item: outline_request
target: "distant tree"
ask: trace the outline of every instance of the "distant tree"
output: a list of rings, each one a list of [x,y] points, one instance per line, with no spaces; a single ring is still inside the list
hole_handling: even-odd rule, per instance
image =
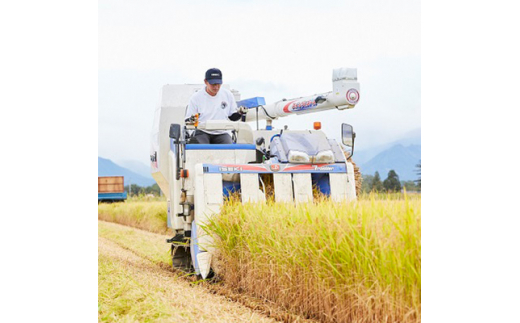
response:
[[[135,196],[148,194],[152,194],[155,196],[160,196],[160,189],[157,183],[154,184],[150,186],[144,187],[135,184],[131,184],[131,190],[129,193],[129,189],[128,185],[124,187],[124,191],[128,193],[131,196]]]
[[[416,165],[417,169],[417,174],[419,175],[419,179],[415,181],[417,184],[420,190],[421,184],[421,160],[419,160],[419,164]]]
[[[420,191],[420,187],[416,184],[416,181],[410,180],[406,181],[401,181],[401,183],[402,187],[406,188],[406,190],[410,192],[413,191]]]
[[[371,191],[378,192],[380,192],[384,190],[384,187],[380,177],[379,172],[376,171],[372,181],[371,187]]]
[[[397,174],[394,170],[390,170],[388,174],[388,176],[383,182],[383,186],[386,192],[400,192],[401,190],[401,184],[399,180],[399,178]]]
[[[140,186],[136,184],[131,184],[130,190],[129,192],[129,187],[128,185],[124,187],[124,190],[131,196],[142,194],[146,193],[145,192],[145,188]]]
[[[156,183],[151,186],[146,187],[145,189],[145,193],[148,194],[152,194],[156,196],[159,196],[160,194],[160,189],[157,183]]]
[[[370,192],[372,188],[372,184],[374,177],[373,175],[363,175],[362,178],[363,178],[362,185],[362,192]]]

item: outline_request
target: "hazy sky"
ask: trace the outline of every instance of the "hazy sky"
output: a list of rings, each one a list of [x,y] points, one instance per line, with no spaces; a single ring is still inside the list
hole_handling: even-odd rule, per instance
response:
[[[214,66],[222,70],[225,83],[240,91],[242,98],[265,96],[267,104],[278,100],[332,91],[332,68],[345,67],[357,68],[360,85],[360,102],[354,110],[328,112],[284,118],[274,122],[277,128],[287,124],[291,128],[312,128],[312,121],[321,121],[323,128],[329,136],[339,138],[340,124],[346,122],[352,124],[357,134],[356,149],[362,150],[397,139],[410,131],[421,127],[421,113],[420,1],[403,0],[393,1],[370,0],[366,1],[121,1],[103,0],[99,5],[99,156],[117,161],[131,159],[148,163],[153,113],[159,102],[160,90],[163,84],[203,83],[204,71]]]

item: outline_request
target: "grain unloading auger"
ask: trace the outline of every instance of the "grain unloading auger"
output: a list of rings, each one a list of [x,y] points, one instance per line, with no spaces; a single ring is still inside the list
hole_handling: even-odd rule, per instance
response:
[[[276,129],[272,127],[272,120],[291,115],[317,112],[332,109],[353,109],[359,100],[359,86],[356,69],[341,68],[333,70],[333,91],[289,100],[283,100],[266,105],[263,98],[259,97],[240,101],[240,95],[237,90],[232,90],[238,105],[249,109],[241,121],[209,121],[200,125],[196,120],[185,122],[185,112],[190,96],[198,90],[204,90],[204,85],[165,85],[162,90],[160,107],[156,110],[152,138],[151,163],[152,175],[168,199],[168,226],[174,230],[175,236],[167,241],[172,244],[173,265],[184,270],[193,270],[205,279],[210,273],[213,250],[211,237],[203,232],[201,226],[212,216],[219,212],[225,196],[232,192],[237,192],[243,202],[260,202],[266,200],[265,178],[271,176],[274,187],[274,199],[279,202],[298,203],[313,201],[313,187],[337,201],[356,199],[354,168],[350,160],[346,159],[341,147],[334,139],[330,139],[317,127],[313,130]],[[234,144],[189,144],[190,135],[195,128],[210,130],[229,130],[233,135]],[[349,124],[341,124],[342,143],[353,152],[354,132]],[[258,129],[258,120],[267,120],[265,129]],[[247,121],[256,121],[257,130],[253,130]]]

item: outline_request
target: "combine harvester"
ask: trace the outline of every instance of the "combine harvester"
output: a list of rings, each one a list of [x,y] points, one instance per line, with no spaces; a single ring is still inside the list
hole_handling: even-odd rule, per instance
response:
[[[156,110],[152,138],[151,163],[152,175],[168,199],[168,226],[174,230],[175,236],[167,241],[172,247],[173,266],[188,271],[193,271],[205,279],[210,273],[213,250],[211,237],[200,229],[207,219],[219,212],[225,196],[232,192],[238,192],[242,202],[260,202],[266,199],[266,178],[272,176],[270,180],[274,185],[274,199],[278,202],[309,202],[313,200],[313,186],[336,201],[356,200],[356,187],[353,163],[345,157],[342,149],[334,139],[328,139],[317,122],[312,130],[274,129],[271,121],[282,117],[317,112],[332,109],[344,110],[354,108],[359,100],[359,86],[356,69],[341,68],[333,70],[333,91],[289,100],[283,100],[266,105],[264,99],[259,97],[240,101],[239,91],[232,90],[238,106],[248,108],[241,121],[210,121],[199,125],[197,115],[185,122],[185,113],[191,94],[204,89],[205,85],[163,85],[160,107]],[[190,144],[189,139],[196,128],[210,130],[229,130],[233,135],[234,144]],[[341,135],[343,144],[349,148],[352,157],[355,136],[352,126],[342,123]],[[265,129],[259,129],[259,120],[265,120]],[[256,131],[246,122],[256,122]]]

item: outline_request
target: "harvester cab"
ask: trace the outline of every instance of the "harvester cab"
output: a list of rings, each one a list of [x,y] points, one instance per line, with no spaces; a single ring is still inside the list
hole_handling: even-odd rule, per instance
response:
[[[311,130],[274,129],[272,121],[285,116],[317,112],[332,109],[352,109],[359,102],[359,86],[356,69],[340,68],[333,71],[333,91],[289,100],[283,100],[267,105],[262,97],[240,100],[239,91],[231,90],[240,108],[247,111],[240,121],[208,121],[200,124],[196,115],[186,121],[184,117],[189,99],[194,92],[204,90],[204,85],[165,85],[162,90],[161,104],[156,110],[152,136],[151,163],[152,175],[168,199],[168,225],[176,235],[167,241],[172,244],[173,266],[186,270],[191,270],[205,278],[210,274],[213,250],[211,237],[201,229],[208,219],[219,212],[226,196],[233,192],[244,202],[262,202],[271,197],[277,202],[298,203],[313,201],[313,187],[336,201],[349,201],[357,199],[353,163],[348,159],[352,156],[355,136],[352,126],[343,123],[341,131],[343,148],[334,140],[327,137],[318,124]],[[190,136],[194,129],[207,130],[227,130],[233,134],[233,144],[190,144]],[[259,120],[265,120],[265,129],[260,129]],[[247,122],[256,123],[256,130]]]

